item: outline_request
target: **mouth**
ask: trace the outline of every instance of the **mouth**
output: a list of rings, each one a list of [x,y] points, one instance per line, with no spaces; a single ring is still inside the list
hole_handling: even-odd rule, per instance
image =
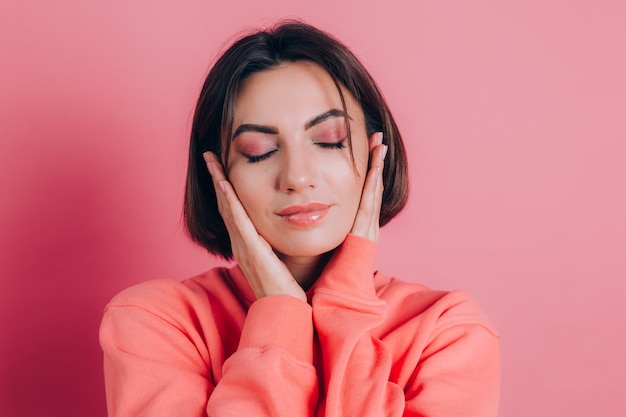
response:
[[[322,220],[327,213],[330,207],[329,205],[320,203],[312,203],[302,206],[298,205],[290,206],[278,212],[277,215],[290,224],[297,226],[306,226],[314,224]]]

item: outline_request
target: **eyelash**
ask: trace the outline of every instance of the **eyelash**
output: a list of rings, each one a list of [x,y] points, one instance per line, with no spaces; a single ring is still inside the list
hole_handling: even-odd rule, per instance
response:
[[[329,143],[327,142],[322,142],[316,144],[324,149],[341,149],[346,147],[345,143],[346,141],[346,137],[338,142]]]
[[[261,155],[256,156],[246,156],[248,160],[248,163],[254,164],[262,161],[270,157],[277,150],[273,150],[269,152]]]
[[[315,143],[319,146],[324,149],[342,149],[346,147],[346,137],[340,141],[332,143],[323,142]],[[261,155],[257,155],[253,156],[247,155],[248,163],[252,164],[257,163],[269,158],[271,155],[277,151],[277,149],[271,151]]]

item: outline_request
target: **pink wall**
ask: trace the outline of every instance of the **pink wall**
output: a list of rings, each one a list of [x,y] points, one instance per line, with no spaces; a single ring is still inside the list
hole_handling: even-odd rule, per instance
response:
[[[444,2],[282,1],[172,2],[168,1],[44,2],[8,0],[0,6],[0,314],[0,416],[105,416],[105,404],[97,332],[103,306],[115,293],[132,284],[152,278],[181,279],[216,264],[186,241],[179,223],[190,113],[209,62],[232,33],[286,16],[300,16],[337,34],[363,58],[386,94],[406,138],[412,169],[412,195],[407,211],[384,230],[378,264],[387,273],[440,288],[465,288],[478,299],[502,333],[503,361],[502,416],[623,416],[626,409],[626,360],[626,194],[624,161],[626,153],[626,2],[606,1]]]

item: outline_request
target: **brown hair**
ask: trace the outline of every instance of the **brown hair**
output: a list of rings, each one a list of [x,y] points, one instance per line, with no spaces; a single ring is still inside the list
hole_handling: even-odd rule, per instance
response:
[[[254,73],[267,70],[286,62],[307,61],[315,63],[326,70],[336,84],[345,111],[345,101],[340,86],[344,87],[361,106],[365,119],[365,127],[368,137],[375,132],[383,132],[383,141],[389,147],[382,174],[384,187],[380,217],[380,226],[385,225],[403,209],[408,197],[408,178],[406,154],[398,128],[378,87],[367,71],[347,47],[330,35],[310,25],[297,21],[287,21],[267,30],[262,30],[243,37],[233,43],[217,60],[207,76],[197,103],[192,125],[183,215],[186,227],[191,239],[213,253],[228,259],[232,258],[230,239],[224,223],[218,211],[215,191],[202,154],[207,151],[213,151],[225,164],[230,149],[235,101],[240,86],[244,79]]]

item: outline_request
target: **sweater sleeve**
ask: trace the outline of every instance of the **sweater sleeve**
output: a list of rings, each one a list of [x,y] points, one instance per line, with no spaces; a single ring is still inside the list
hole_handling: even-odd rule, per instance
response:
[[[488,327],[481,323],[469,321],[461,324],[446,323],[439,329],[435,329],[405,390],[407,399],[405,416],[417,417],[426,416],[446,416],[459,415],[471,417],[497,417],[500,389],[500,376],[499,337]],[[444,313],[440,321],[447,322],[447,315],[457,316],[472,303],[468,301],[450,308]]]
[[[215,322],[219,320],[233,320],[228,317],[206,317],[218,310],[199,305],[186,287],[179,283],[159,281],[141,284],[118,295],[106,308],[100,331],[100,339],[104,354],[104,367],[109,417],[234,416],[312,416],[318,394],[317,377],[312,362],[313,328],[310,305],[287,296],[266,297],[253,303],[245,319],[238,348],[222,365],[223,346]]]
[[[389,381],[391,365],[391,354],[381,341],[371,336],[372,329],[381,324],[386,317],[387,311],[385,303],[376,296],[373,281],[373,264],[377,248],[372,241],[349,235],[333,256],[315,286],[312,301],[315,328],[318,333],[322,359],[325,393],[323,405],[326,417],[338,417],[357,416],[366,417],[401,416],[404,408],[404,396],[401,387]]]
[[[238,351],[225,361],[223,370],[224,374],[209,400],[207,410],[208,416],[246,416],[250,417],[257,416],[313,416],[318,398],[317,375],[312,363],[313,359],[313,329],[310,306],[306,303],[289,296],[272,296],[259,299],[250,308],[244,327]]]
[[[499,382],[498,373],[497,337],[480,324],[475,324],[470,311],[456,312],[457,308],[445,300],[440,303],[440,312],[435,308],[429,311],[430,323],[424,323],[421,317],[414,319],[407,317],[402,319],[412,323],[397,333],[403,333],[401,339],[428,342],[408,343],[410,352],[399,358],[391,345],[374,336],[373,330],[384,322],[390,322],[388,305],[376,295],[373,280],[373,264],[377,246],[368,240],[350,235],[334,255],[316,285],[312,299],[315,328],[319,335],[326,397],[322,400],[326,417],[365,416],[391,416],[440,417],[458,415],[473,417],[492,417],[496,415]],[[400,385],[394,376],[398,371],[391,368],[399,365],[412,368],[407,371],[410,376]],[[409,334],[416,331],[423,334]],[[451,317],[439,320],[442,316]]]

